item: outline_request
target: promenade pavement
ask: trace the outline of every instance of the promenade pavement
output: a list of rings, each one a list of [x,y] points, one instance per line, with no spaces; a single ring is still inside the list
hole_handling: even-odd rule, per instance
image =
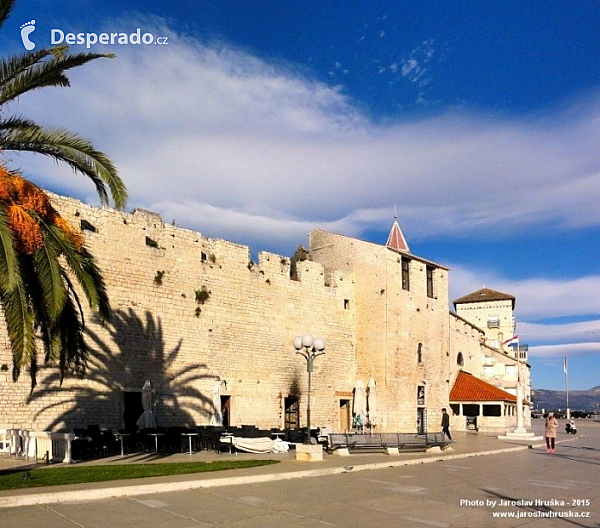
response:
[[[142,496],[162,492],[168,492],[305,478],[394,467],[424,464],[441,461],[448,461],[488,455],[523,451],[533,447],[541,448],[543,444],[539,441],[500,441],[495,434],[470,431],[453,433],[455,442],[442,452],[430,453],[401,453],[397,455],[388,455],[380,453],[353,453],[349,456],[324,455],[323,461],[313,462],[296,461],[294,450],[284,454],[219,454],[205,450],[191,455],[182,453],[168,456],[145,455],[141,454],[109,457],[91,461],[79,462],[78,465],[93,464],[122,464],[203,461],[249,458],[279,460],[278,464],[254,468],[207,473],[81,484],[47,488],[0,491],[0,508],[79,501],[87,501],[118,497]],[[0,459],[0,470],[21,467],[45,467],[41,464],[33,464],[5,456]],[[543,420],[534,420],[533,431],[541,435]],[[578,436],[564,435],[558,440],[564,442],[575,440]]]
[[[416,454],[393,456],[378,454],[337,457],[327,455],[322,462],[307,463],[294,461],[293,454],[278,456],[280,464],[264,468],[123,482],[59,487],[0,494],[0,526],[27,528],[42,526],[46,528],[107,528],[181,528],[225,526],[229,528],[384,528],[396,527],[409,528],[437,527],[442,528],[599,528],[600,514],[598,471],[600,464],[600,423],[581,420],[579,435],[566,435],[561,426],[556,453],[546,454],[544,445],[515,445],[498,440],[495,436],[479,433],[458,433],[452,451],[433,455]],[[214,459],[219,455],[204,452],[197,455],[179,455],[165,460]],[[111,464],[125,461],[117,457],[89,463]],[[533,428],[540,432],[542,421],[536,420]],[[140,461],[139,457],[126,457],[126,463]]]

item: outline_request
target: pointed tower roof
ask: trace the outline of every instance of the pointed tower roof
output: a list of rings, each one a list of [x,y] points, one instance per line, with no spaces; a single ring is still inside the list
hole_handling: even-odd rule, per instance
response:
[[[409,247],[397,221],[397,217],[395,214],[394,218],[394,222],[387,240],[386,245],[389,248],[401,251],[410,251]]]

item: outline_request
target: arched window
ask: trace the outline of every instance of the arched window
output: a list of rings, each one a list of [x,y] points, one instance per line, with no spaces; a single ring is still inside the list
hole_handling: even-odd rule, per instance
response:
[[[457,356],[457,365],[462,366],[464,366],[464,357],[462,353],[463,352],[459,352]]]
[[[419,364],[422,363],[422,343],[419,343],[417,349],[417,360]]]

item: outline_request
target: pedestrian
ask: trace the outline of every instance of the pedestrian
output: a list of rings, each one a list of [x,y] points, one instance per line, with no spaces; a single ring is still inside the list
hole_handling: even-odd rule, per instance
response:
[[[546,419],[545,426],[545,439],[547,448],[545,453],[555,453],[555,440],[557,435],[558,423],[557,419],[554,416],[554,412],[549,412]]]
[[[443,434],[447,436],[449,440],[453,440],[452,439],[449,428],[450,424],[450,418],[446,410],[446,408],[442,408],[442,419],[441,423],[442,429]]]

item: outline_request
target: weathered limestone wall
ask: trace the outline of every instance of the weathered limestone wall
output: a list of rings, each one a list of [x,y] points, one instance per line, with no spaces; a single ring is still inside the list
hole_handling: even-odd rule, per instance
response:
[[[209,423],[212,412],[212,392],[218,380],[225,380],[220,393],[231,396],[231,424],[253,423],[261,427],[283,426],[283,398],[291,394],[301,397],[301,423],[305,423],[306,363],[292,348],[293,337],[307,332],[326,339],[326,354],[318,359],[313,376],[312,419],[315,424],[332,424],[338,421],[339,408],[335,393],[352,391],[355,368],[355,311],[347,308],[356,304],[352,274],[337,272],[335,285],[326,286],[323,267],[315,262],[302,262],[298,267],[299,281],[291,280],[289,258],[262,252],[258,263],[251,263],[248,246],[207,238],[198,233],[163,223],[157,214],[140,210],[130,214],[92,207],[75,200],[52,195],[53,202],[63,216],[78,226],[84,220],[86,243],[102,268],[114,313],[110,326],[100,327],[86,311],[90,342],[96,357],[85,380],[67,379],[59,389],[56,368],[42,368],[38,376],[39,386],[30,397],[27,373],[14,385],[9,371],[0,371],[0,426],[34,429],[68,429],[94,423],[114,428],[123,426],[124,391],[141,389],[145,379],[150,380],[158,395],[157,421],[161,426]],[[4,346],[0,351],[0,365],[12,365],[7,338],[3,338]]]
[[[494,348],[500,348],[503,342],[513,337],[514,326],[515,326],[513,315],[512,300],[495,300],[493,301],[470,303],[464,303],[456,305],[456,313],[460,316],[466,319],[485,331],[487,343]],[[499,327],[489,327],[488,323],[492,317],[499,317]]]
[[[309,260],[295,262],[296,280],[291,280],[291,259],[266,252],[259,253],[258,263],[252,262],[248,247],[164,223],[158,214],[142,210],[126,213],[92,207],[73,199],[52,195],[54,205],[68,221],[84,229],[86,243],[102,268],[114,313],[109,325],[102,327],[86,309],[88,342],[92,350],[90,368],[86,379],[66,379],[60,387],[57,368],[43,366],[38,373],[38,388],[31,394],[26,371],[17,383],[11,382],[11,354],[5,328],[0,326],[0,427],[61,431],[94,424],[112,428],[123,427],[127,394],[140,391],[145,380],[150,380],[158,396],[157,419],[159,426],[178,426],[209,423],[214,410],[213,391],[219,385],[222,396],[230,396],[230,424],[252,423],[264,428],[284,426],[284,400],[291,395],[300,399],[300,426],[305,425],[307,385],[306,361],[293,350],[293,337],[307,333],[326,339],[326,354],[316,359],[311,394],[312,424],[339,430],[348,426],[348,403],[357,380],[366,385],[371,378],[377,382],[378,416],[376,431],[416,431],[420,414],[430,430],[440,430],[441,407],[448,407],[448,395],[458,371],[457,353],[463,353],[465,370],[492,383],[498,375],[507,391],[515,379],[510,366],[516,360],[481,343],[484,336],[476,321],[485,326],[489,313],[502,315],[502,329],[513,327],[511,306],[492,306],[463,314],[470,323],[448,313],[448,269],[422,258],[363,241],[318,230],[311,232]],[[409,260],[410,288],[402,288],[402,257]],[[428,269],[432,273],[433,293],[428,295]],[[528,368],[522,367],[522,379],[529,374]],[[422,387],[425,399],[416,397]]]
[[[410,255],[410,291],[402,290],[400,254],[382,246],[315,229],[309,236],[311,259],[323,265],[326,270],[339,269],[353,273],[356,281],[357,323],[357,378],[365,382],[370,378],[375,378],[378,384],[378,405],[381,410],[380,430],[412,431],[417,429],[417,409],[424,406],[430,430],[440,429],[441,407],[448,405],[449,384],[448,379],[448,277],[446,269]],[[427,297],[426,267],[433,266],[434,297]],[[425,404],[417,405],[417,391],[419,386],[425,386]]]

